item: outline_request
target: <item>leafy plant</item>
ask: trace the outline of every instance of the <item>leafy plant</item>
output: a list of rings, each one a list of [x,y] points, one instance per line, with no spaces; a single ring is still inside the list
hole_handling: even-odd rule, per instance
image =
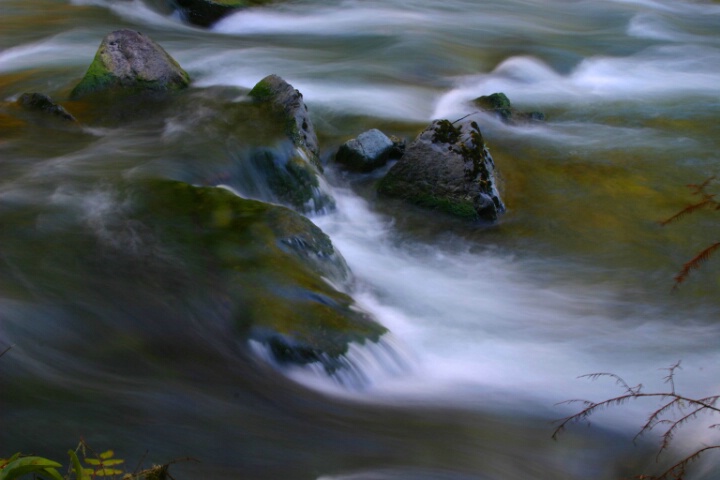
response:
[[[597,402],[576,399],[563,402],[560,404],[571,404],[580,403],[584,407],[578,412],[557,421],[558,425],[551,437],[556,440],[569,424],[581,422],[589,422],[589,418],[599,411],[609,407],[623,405],[630,401],[645,398],[652,398],[660,400],[660,407],[651,412],[646,421],[635,436],[633,441],[657,428],[662,430],[660,447],[657,453],[657,459],[670,448],[672,441],[679,429],[703,415],[712,415],[720,413],[718,402],[720,395],[698,398],[687,397],[677,392],[675,384],[675,376],[680,367],[680,361],[666,369],[669,373],[663,378],[670,389],[664,392],[644,392],[642,384],[631,386],[621,377],[612,373],[593,373],[579,377],[594,380],[608,378],[612,380],[624,390],[623,394]],[[704,445],[677,461],[657,475],[638,475],[639,480],[683,480],[690,465],[709,450],[720,449],[720,445]],[[708,428],[713,429],[720,428],[720,423],[712,423]]]
[[[717,196],[709,191],[710,186],[716,183],[716,177],[712,176],[699,184],[690,184],[686,186],[691,190],[691,195],[699,197],[699,201],[689,204],[677,213],[659,223],[663,226],[670,224],[698,211],[706,209],[720,210],[720,202],[714,198]],[[675,282],[673,288],[675,290],[688,278],[692,270],[700,268],[702,264],[709,260],[712,255],[720,248],[720,240],[712,243],[698,253],[691,259],[685,263],[674,279]]]
[[[70,461],[67,474],[63,476],[57,470],[63,466],[59,463],[39,456],[22,456],[19,452],[8,459],[0,459],[0,480],[14,480],[30,475],[48,480],[93,480],[105,478],[127,480],[174,480],[169,471],[169,466],[180,461],[193,460],[190,458],[178,459],[162,465],[155,465],[146,469],[137,469],[132,473],[126,472],[120,467],[124,464],[124,460],[116,458],[113,450],[108,450],[96,455],[85,442],[81,440],[77,448],[68,452]]]
[[[0,459],[0,480],[13,480],[29,474],[54,480],[63,480],[57,469],[63,466],[61,464],[45,458],[36,456],[27,456],[23,457],[19,452],[8,459]]]

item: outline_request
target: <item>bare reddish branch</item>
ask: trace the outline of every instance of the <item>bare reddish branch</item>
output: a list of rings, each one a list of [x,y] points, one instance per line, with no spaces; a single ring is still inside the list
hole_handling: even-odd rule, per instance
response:
[[[682,270],[674,277],[675,283],[674,289],[677,289],[679,285],[687,279],[692,270],[697,269],[705,262],[710,259],[712,255],[720,246],[720,242],[716,242],[703,250],[688,262],[684,264]]]
[[[682,427],[702,414],[713,414],[720,413],[720,407],[716,407],[720,399],[720,394],[697,399],[678,394],[675,389],[674,377],[676,370],[680,368],[679,362],[667,369],[669,372],[664,381],[671,386],[671,391],[646,393],[641,391],[642,386],[632,387],[619,376],[611,373],[595,373],[582,376],[594,380],[605,377],[612,379],[626,391],[624,394],[597,402],[585,400],[572,400],[561,404],[582,403],[583,407],[579,412],[557,421],[557,426],[551,437],[556,440],[569,424],[585,421],[589,423],[589,417],[601,409],[617,405],[622,405],[632,400],[643,398],[660,398],[663,404],[651,413],[645,423],[635,436],[634,440],[658,427],[663,425],[664,431],[661,436],[661,444],[657,454],[658,456],[669,448],[676,432]],[[664,472],[657,476],[650,476],[644,475],[637,477],[649,480],[666,480],[671,479],[680,480],[684,478],[687,467],[706,451],[720,448],[720,444],[700,448],[690,455],[680,460]],[[720,426],[716,423],[707,428],[714,429]]]
[[[668,224],[679,220],[684,217],[697,211],[710,206],[717,207],[719,206],[717,201],[714,198],[715,195],[704,194],[703,198],[700,202],[688,205],[684,208],[674,215],[666,219],[659,222],[662,226],[668,225]]]

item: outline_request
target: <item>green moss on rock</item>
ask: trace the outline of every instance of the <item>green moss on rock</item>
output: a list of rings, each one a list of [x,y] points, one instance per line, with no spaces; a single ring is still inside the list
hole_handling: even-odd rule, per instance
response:
[[[78,98],[91,93],[108,92],[138,93],[148,91],[171,91],[186,88],[190,82],[189,76],[171,56],[159,45],[139,32],[128,30],[118,30],[107,35],[102,41],[89,68],[82,79],[71,93],[71,98]]]
[[[319,170],[323,171],[318,159],[319,151],[318,140],[311,120],[309,116],[308,109],[304,102],[302,94],[279,76],[272,74],[259,81],[251,90],[248,95],[257,102],[266,104],[269,108],[285,126],[287,135],[297,147],[306,149],[311,155],[311,159]]]
[[[512,124],[520,122],[539,121],[545,120],[545,115],[541,112],[521,112],[512,107],[510,100],[504,93],[498,92],[490,95],[478,97],[472,101],[474,105],[484,111],[491,112],[504,122]]]
[[[378,183],[378,193],[401,199],[422,207],[441,211],[468,220],[478,219],[495,221],[504,208],[495,184],[493,173],[494,162],[487,149],[477,123],[468,119],[457,125],[447,120],[436,120],[418,136],[412,144],[408,146],[403,156]]]
[[[338,279],[338,275],[348,275],[342,256],[335,251],[329,238],[309,220],[286,208],[241,198],[223,189],[208,187],[195,187],[180,182],[152,181],[135,196],[138,205],[136,217],[145,224],[152,226],[164,245],[177,249],[177,256],[197,263],[191,269],[219,282],[230,301],[239,330],[267,345],[279,361],[320,362],[330,371],[340,367],[349,344],[377,341],[387,331],[368,315],[356,309],[351,297],[330,285],[323,277]]]

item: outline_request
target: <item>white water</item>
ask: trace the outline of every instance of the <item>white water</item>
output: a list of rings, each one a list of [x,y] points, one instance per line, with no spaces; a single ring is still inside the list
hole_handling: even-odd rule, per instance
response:
[[[372,313],[391,330],[390,344],[402,359],[398,362],[373,361],[372,353],[349,356],[371,373],[369,385],[348,391],[324,377],[297,372],[297,379],[332,393],[374,401],[405,402],[438,402],[485,408],[550,408],[556,403],[575,398],[600,399],[625,392],[610,379],[594,382],[576,379],[581,375],[597,372],[610,372],[623,376],[631,386],[643,382],[646,391],[667,391],[664,368],[683,360],[677,384],[699,396],[710,395],[720,387],[720,354],[715,347],[720,325],[694,322],[687,312],[665,312],[651,305],[633,304],[613,285],[552,282],[528,270],[512,256],[489,247],[484,253],[472,253],[458,240],[430,246],[421,242],[394,242],[392,221],[371,212],[365,202],[346,190],[335,190],[339,212],[314,219],[343,254],[359,281],[354,296],[361,307]],[[611,421],[617,426],[637,423],[644,406],[627,408]],[[548,262],[547,270],[556,266]]]

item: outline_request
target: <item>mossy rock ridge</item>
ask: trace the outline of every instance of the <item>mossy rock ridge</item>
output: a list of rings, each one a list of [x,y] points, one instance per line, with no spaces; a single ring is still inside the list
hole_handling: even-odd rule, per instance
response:
[[[245,332],[248,338],[264,343],[279,363],[320,363],[331,373],[346,363],[344,356],[351,343],[376,342],[387,331],[368,314],[356,308],[352,298],[324,279],[330,279],[335,286],[350,281],[350,274],[342,257],[334,248],[329,238],[308,219],[288,208],[241,198],[224,189],[213,187],[196,187],[180,182],[158,180],[147,182],[134,197],[136,206],[135,219],[151,227],[164,248],[176,249],[177,257],[188,259],[190,271],[204,272],[203,277],[211,278],[230,300],[232,313],[239,332]]]
[[[190,83],[189,75],[182,68],[161,46],[140,32],[124,29],[112,32],[103,39],[89,68],[83,78],[71,92],[71,98],[76,99],[94,93],[106,92],[138,93],[150,91],[157,92],[173,91],[188,87]]]
[[[415,205],[441,211],[469,220],[495,221],[506,209],[500,197],[495,176],[495,164],[486,146],[477,123],[469,118],[459,122],[453,123],[448,120],[434,120],[407,148],[403,156],[378,183],[378,190],[380,194],[403,199]]]

